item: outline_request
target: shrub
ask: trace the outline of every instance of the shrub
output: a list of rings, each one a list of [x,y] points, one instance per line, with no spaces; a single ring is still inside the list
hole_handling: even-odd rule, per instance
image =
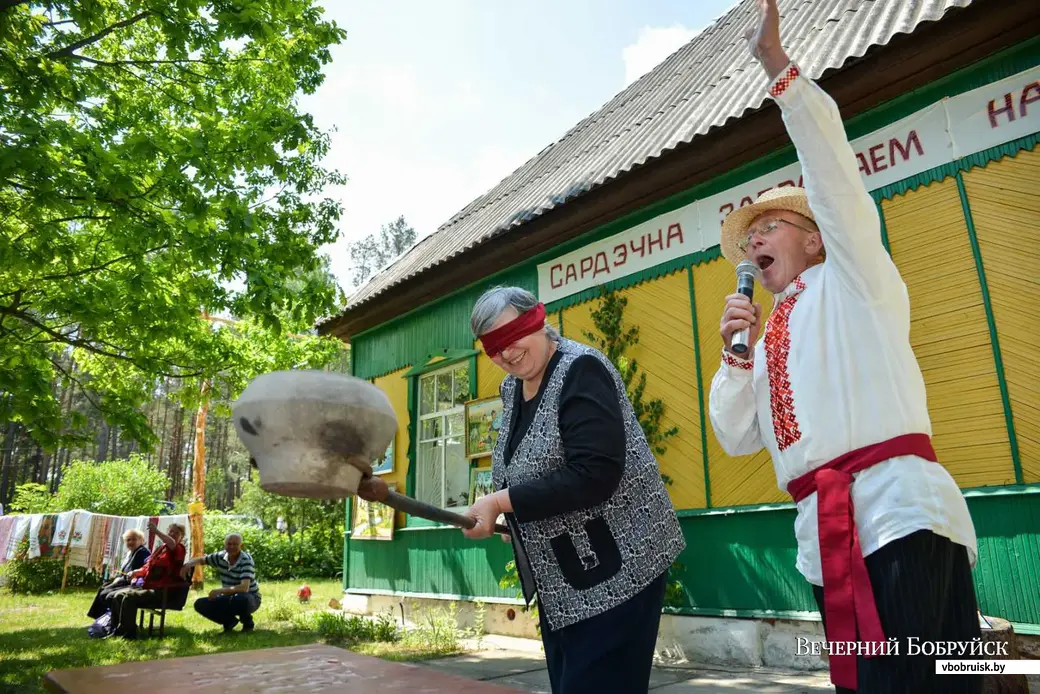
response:
[[[10,512],[27,514],[44,513],[48,512],[52,506],[52,499],[47,487],[43,484],[33,483],[25,483],[16,487],[10,506]]]
[[[7,586],[13,593],[28,594],[40,594],[60,590],[64,568],[64,560],[37,558],[35,559],[18,559],[7,562],[0,569],[7,580]],[[69,566],[66,587],[96,586],[100,584],[100,577],[84,568]],[[19,547],[19,554],[28,550],[28,539],[23,539]]]
[[[291,537],[272,530],[267,530],[235,520],[227,519],[216,516],[205,516],[203,520],[204,551],[208,553],[222,550],[225,536],[232,531],[242,535],[244,549],[250,553],[256,565],[258,576],[261,580],[283,580],[313,577],[329,578],[342,574],[342,540],[335,543],[328,541],[325,534],[298,533]]]
[[[160,499],[164,498],[170,482],[165,474],[149,466],[146,459],[136,454],[125,460],[113,460],[100,463],[81,461],[73,461],[63,476],[50,511],[81,509],[95,513],[122,516],[144,516],[159,515],[161,508]]]

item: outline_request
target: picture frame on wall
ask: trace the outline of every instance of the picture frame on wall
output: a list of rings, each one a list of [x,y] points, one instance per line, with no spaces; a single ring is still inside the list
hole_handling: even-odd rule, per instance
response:
[[[381,461],[373,462],[373,475],[380,475],[390,473],[394,471],[395,447],[396,435],[391,441]]]
[[[469,504],[472,506],[478,499],[491,494],[495,491],[492,475],[492,469],[489,467],[476,467],[471,469]]]
[[[467,402],[465,408],[466,432],[466,457],[471,460],[490,456],[494,450],[502,424],[503,404],[500,395]]]
[[[377,502],[369,502],[355,495],[353,511],[351,518],[351,539],[379,540],[388,541],[393,539],[396,513],[390,506]],[[396,491],[397,483],[388,483],[388,488],[392,491]]]

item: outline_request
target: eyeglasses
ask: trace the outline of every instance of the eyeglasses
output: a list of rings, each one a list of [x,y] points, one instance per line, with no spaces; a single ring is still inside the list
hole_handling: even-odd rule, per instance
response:
[[[760,236],[767,236],[773,232],[782,223],[795,227],[809,233],[816,233],[816,231],[782,218],[776,218],[759,229],[751,231],[737,244],[740,251],[745,252],[752,239],[756,234]]]

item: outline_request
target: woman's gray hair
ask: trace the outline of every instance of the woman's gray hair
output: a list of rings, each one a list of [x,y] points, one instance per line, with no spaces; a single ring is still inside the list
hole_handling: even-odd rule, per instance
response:
[[[535,307],[540,302],[531,292],[519,287],[505,287],[499,286],[485,292],[476,302],[471,312],[471,327],[473,334],[477,337],[490,331],[495,322],[507,308],[512,307],[520,314],[524,313]],[[545,331],[549,338],[555,341],[560,341],[561,337],[558,331],[552,326],[547,323],[545,327]]]

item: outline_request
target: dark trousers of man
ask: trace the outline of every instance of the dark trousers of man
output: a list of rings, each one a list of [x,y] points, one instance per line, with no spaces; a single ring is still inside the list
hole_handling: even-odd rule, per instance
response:
[[[112,608],[114,630],[113,635],[128,638],[137,638],[137,610],[145,608],[160,608],[162,603],[162,589],[122,588],[111,595],[110,600]]]
[[[974,586],[966,547],[929,531],[918,531],[884,546],[865,558],[881,624],[886,638],[897,637],[899,645],[898,655],[886,655],[869,658],[857,657],[858,691],[862,694],[981,694],[983,682],[981,675],[936,675],[935,660],[966,660],[980,658],[969,653],[928,657],[918,650],[916,655],[909,655],[912,636],[915,649],[921,649],[925,642],[952,641],[971,643],[972,639],[981,637]],[[823,589],[813,585],[817,606],[824,613]],[[853,690],[836,686],[837,694],[850,694]]]
[[[105,611],[111,609],[110,598],[118,591],[129,587],[129,581],[124,577],[120,576],[102,585],[95,597],[87,614],[88,618],[96,619],[103,615]]]
[[[605,612],[556,631],[551,631],[540,609],[539,614],[542,638],[553,694],[647,694],[667,580],[667,572],[633,598]]]
[[[258,593],[235,593],[237,594],[220,596],[214,599],[202,598],[195,601],[194,608],[198,614],[212,621],[222,625],[229,631],[241,621],[245,629],[253,629],[254,621],[251,615],[260,607],[260,597]]]

